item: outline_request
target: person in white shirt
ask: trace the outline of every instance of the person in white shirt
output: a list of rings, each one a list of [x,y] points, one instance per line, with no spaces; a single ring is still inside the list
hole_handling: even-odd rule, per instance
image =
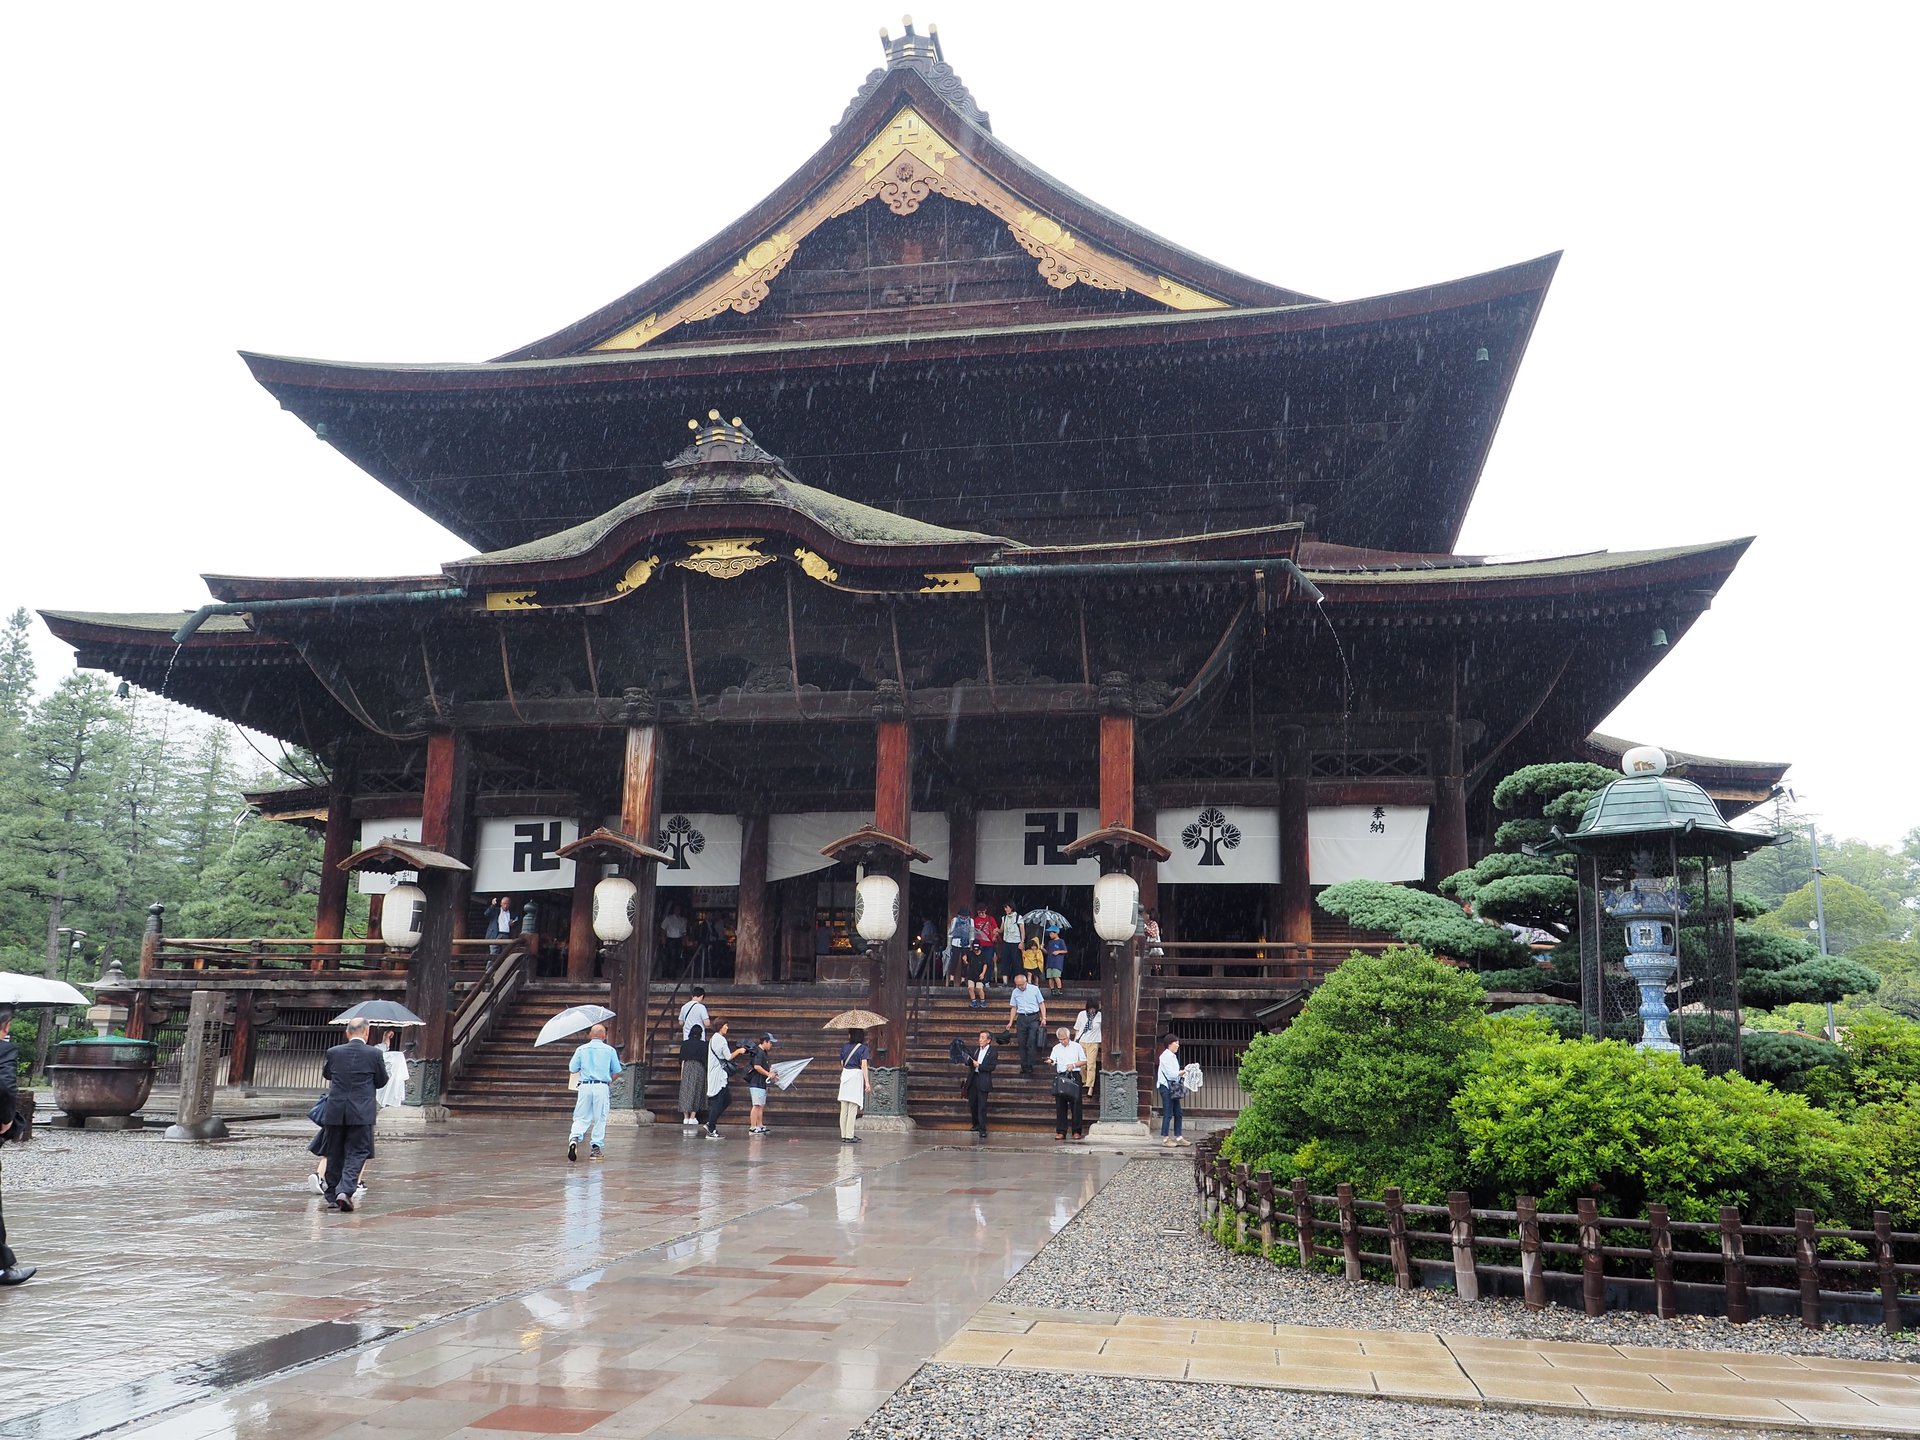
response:
[[[729,1087],[733,1062],[745,1053],[745,1047],[733,1047],[727,1035],[729,1022],[723,1020],[712,1028],[707,1065],[707,1118],[705,1132],[708,1139],[721,1139],[717,1126],[729,1105],[731,1094]]]
[[[1056,1032],[1056,1044],[1048,1056],[1054,1072],[1057,1140],[1063,1142],[1069,1138],[1069,1128],[1074,1139],[1084,1137],[1084,1100],[1083,1077],[1087,1061],[1086,1051],[1073,1038],[1070,1028],[1062,1024]]]
[[[679,1024],[682,1040],[690,1038],[696,1025],[705,1031],[710,1025],[710,1015],[704,1003],[705,992],[704,987],[694,986],[691,992],[691,997],[679,1010]]]
[[[1099,997],[1091,996],[1076,1017],[1073,1027],[1073,1038],[1081,1045],[1087,1056],[1085,1083],[1087,1092],[1092,1094],[1097,1080],[1102,1036],[1101,1011]]]
[[[691,993],[692,997],[680,1008],[678,1021],[681,1038],[681,1070],[679,1099],[685,1129],[699,1126],[699,1112],[704,1106],[706,1078],[707,1029],[710,1024],[710,1015],[704,1003],[704,987],[694,986]]]
[[[1162,1145],[1176,1146],[1188,1143],[1182,1137],[1183,1114],[1182,1106],[1185,1088],[1178,1056],[1180,1041],[1178,1036],[1169,1033],[1164,1038],[1164,1047],[1159,1058],[1156,1086],[1162,1101]]]

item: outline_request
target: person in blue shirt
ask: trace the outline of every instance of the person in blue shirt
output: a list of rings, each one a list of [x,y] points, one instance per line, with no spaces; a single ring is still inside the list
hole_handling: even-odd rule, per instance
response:
[[[1020,1070],[1021,1075],[1031,1075],[1037,1062],[1046,1020],[1045,993],[1040,987],[1030,984],[1024,970],[1015,975],[1009,999],[1009,1025],[1015,1032],[1019,1044]]]
[[[579,1075],[579,1088],[571,1126],[567,1154],[570,1162],[578,1161],[578,1144],[591,1134],[591,1160],[601,1160],[609,1112],[611,1080],[622,1073],[623,1067],[616,1051],[606,1040],[607,1031],[604,1024],[594,1024],[589,1033],[590,1039],[575,1050],[569,1064],[569,1071]]]

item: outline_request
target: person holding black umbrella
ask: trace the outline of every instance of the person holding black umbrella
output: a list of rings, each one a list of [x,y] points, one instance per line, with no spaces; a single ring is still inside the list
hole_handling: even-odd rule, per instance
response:
[[[328,1161],[323,1192],[328,1208],[352,1212],[361,1171],[374,1152],[374,1128],[377,1111],[376,1092],[387,1080],[386,1054],[368,1044],[369,1024],[358,1017],[346,1023],[346,1041],[327,1050],[322,1076],[330,1082],[329,1093],[319,1108],[322,1130],[319,1143]]]

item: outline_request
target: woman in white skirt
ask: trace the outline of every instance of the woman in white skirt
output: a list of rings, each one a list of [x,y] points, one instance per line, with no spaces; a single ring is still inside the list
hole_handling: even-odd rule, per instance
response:
[[[840,1056],[842,1068],[838,1089],[841,1140],[843,1144],[859,1144],[859,1137],[854,1134],[855,1122],[863,1109],[866,1095],[871,1091],[870,1065],[871,1053],[865,1041],[865,1031],[857,1028],[849,1030],[847,1043],[843,1045]]]

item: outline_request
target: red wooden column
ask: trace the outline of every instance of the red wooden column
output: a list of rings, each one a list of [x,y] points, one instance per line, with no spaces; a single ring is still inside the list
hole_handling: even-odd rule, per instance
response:
[[[253,1010],[255,997],[253,991],[241,990],[232,995],[233,1010],[227,1083],[231,1086],[249,1085],[253,1078],[256,1048]]]
[[[1111,674],[1102,677],[1099,699],[1098,740],[1099,812],[1101,828],[1137,829],[1134,784],[1136,726],[1127,676]],[[1102,968],[1103,1068],[1109,1088],[1133,1063],[1139,1004],[1139,944],[1130,942],[1117,948],[1107,947]],[[1148,885],[1156,887],[1157,867],[1144,857],[1130,867],[1144,907],[1150,908]],[[1116,863],[1112,856],[1102,855],[1103,871]]]
[[[574,881],[571,894],[567,949],[566,976],[570,982],[587,982],[593,979],[600,945],[591,924],[593,891],[602,874],[601,865],[576,860]],[[597,818],[582,815],[578,823],[579,835],[589,835],[601,824]]]
[[[452,874],[423,871],[420,882],[427,896],[422,938],[409,960],[406,1004],[425,1021],[416,1044],[423,1074],[419,1098],[421,1105],[438,1105],[449,1044],[451,984],[451,943],[458,930],[458,912],[465,890]],[[422,811],[422,846],[464,860],[469,830],[470,745],[464,732],[444,730],[429,734]]]
[[[1278,940],[1301,945],[1312,941],[1312,900],[1308,822],[1308,796],[1311,756],[1304,729],[1285,726],[1280,733],[1278,745],[1280,857]]]
[[[977,812],[971,797],[962,797],[949,809],[949,892],[948,915],[940,917],[944,936],[946,922],[955,914],[973,915],[976,903],[977,851]]]
[[[355,839],[351,815],[351,782],[343,767],[337,767],[329,786],[328,807],[324,831],[314,938],[318,940],[337,940],[343,938],[348,898],[349,876],[339,868],[340,862],[353,852]],[[331,947],[324,959],[324,968],[333,969],[339,965],[339,950]]]
[[[1437,881],[1468,867],[1469,855],[1465,784],[1461,731],[1457,718],[1449,716],[1436,727],[1431,740],[1434,783],[1434,809],[1429,829],[1428,880]]]
[[[888,1067],[905,1066],[908,1008],[908,957],[912,909],[909,900],[910,864],[904,856],[876,853],[867,866],[870,872],[890,875],[899,886],[899,923],[892,938],[881,945],[875,954],[870,983],[870,1005],[888,1021],[881,1039]],[[877,687],[875,745],[874,828],[899,840],[910,840],[911,808],[911,733],[904,693],[897,681],[882,680]]]
[[[613,1044],[624,1048],[627,1065],[644,1067],[648,1058],[639,1049],[645,1044],[656,943],[655,921],[656,867],[651,864],[632,864],[627,874],[636,886],[633,935],[610,950],[610,1006],[617,1013],[611,1027]],[[626,733],[619,826],[625,835],[649,844],[657,833],[663,772],[663,734],[656,718],[629,725]],[[641,1108],[645,1099],[637,1083],[630,1094],[632,1107]]]
[[[764,809],[742,816],[742,852],[736,911],[734,980],[742,984],[764,984],[770,978],[773,932],[768,874],[770,821]]]

